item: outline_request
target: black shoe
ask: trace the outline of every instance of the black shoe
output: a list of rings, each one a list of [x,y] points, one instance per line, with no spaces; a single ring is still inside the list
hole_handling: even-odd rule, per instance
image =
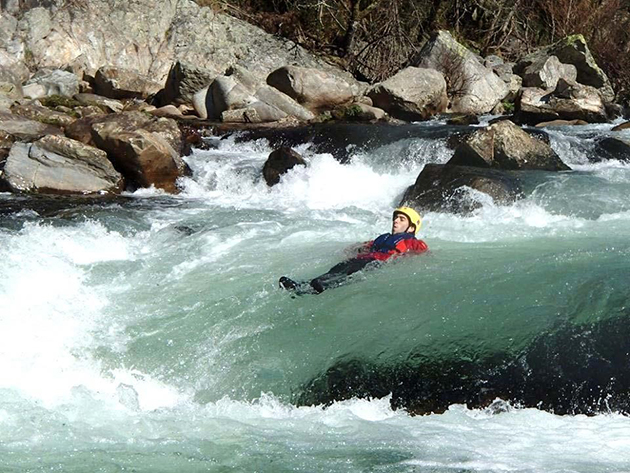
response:
[[[316,278],[310,282],[310,286],[315,290],[317,294],[321,294],[325,289],[322,283],[319,279]]]
[[[279,280],[279,287],[286,290],[290,290],[295,291],[298,287],[298,283],[297,283],[289,278],[284,276],[282,276]]]

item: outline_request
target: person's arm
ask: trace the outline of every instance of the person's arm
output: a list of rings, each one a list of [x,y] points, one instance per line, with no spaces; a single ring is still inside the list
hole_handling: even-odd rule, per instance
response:
[[[346,248],[345,252],[350,255],[353,256],[370,252],[373,241],[367,241],[369,242],[364,242],[355,244],[347,248]]]

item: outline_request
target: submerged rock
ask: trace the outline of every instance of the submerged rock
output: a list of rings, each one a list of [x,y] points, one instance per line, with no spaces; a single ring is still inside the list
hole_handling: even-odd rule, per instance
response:
[[[279,182],[281,176],[297,165],[306,165],[305,161],[299,153],[288,147],[282,147],[273,151],[269,156],[263,167],[263,175],[269,187],[273,186]]]
[[[625,162],[630,162],[630,139],[615,137],[606,137],[596,141],[596,147],[597,151],[594,155],[600,160],[608,159],[613,160],[617,160]]]
[[[421,347],[417,353],[407,353],[403,362],[383,364],[359,358],[344,359],[338,361],[303,386],[295,401],[299,405],[314,405],[327,404],[353,398],[378,398],[391,395],[391,406],[418,415],[443,412],[454,404],[464,404],[471,408],[495,406],[498,398],[516,405],[546,410],[559,415],[593,414],[615,412],[630,414],[630,374],[627,354],[630,350],[630,326],[627,322],[627,314],[618,317],[583,325],[568,324],[541,334],[518,354],[499,352],[480,358],[458,356],[456,350],[452,357],[433,360],[426,353],[426,346]]]
[[[432,164],[427,164],[420,173],[415,183],[407,189],[401,201],[401,205],[409,205],[422,211],[435,211],[459,213],[466,213],[474,210],[482,205],[482,200],[475,198],[471,191],[477,191],[490,197],[495,203],[502,204],[512,203],[523,195],[519,179],[512,174],[491,169],[467,166]]]

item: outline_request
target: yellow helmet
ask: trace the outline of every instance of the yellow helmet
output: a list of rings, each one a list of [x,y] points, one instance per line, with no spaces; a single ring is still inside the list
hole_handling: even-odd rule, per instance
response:
[[[420,229],[422,222],[421,216],[413,209],[409,207],[399,207],[394,210],[393,214],[394,216],[398,213],[402,213],[404,215],[409,219],[410,223],[415,226],[415,234],[417,234]]]

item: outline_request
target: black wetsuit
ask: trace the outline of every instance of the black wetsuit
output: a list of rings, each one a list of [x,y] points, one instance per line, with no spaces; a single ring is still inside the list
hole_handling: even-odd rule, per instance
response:
[[[417,251],[426,251],[426,244],[418,239],[411,233],[394,234],[386,233],[374,240],[366,243],[364,247],[367,251],[334,266],[328,272],[313,279],[309,282],[297,282],[285,277],[280,278],[279,283],[282,288],[292,290],[299,294],[320,293],[327,289],[339,286],[346,282],[349,276],[359,271],[377,266],[382,262],[392,257],[413,249]]]

